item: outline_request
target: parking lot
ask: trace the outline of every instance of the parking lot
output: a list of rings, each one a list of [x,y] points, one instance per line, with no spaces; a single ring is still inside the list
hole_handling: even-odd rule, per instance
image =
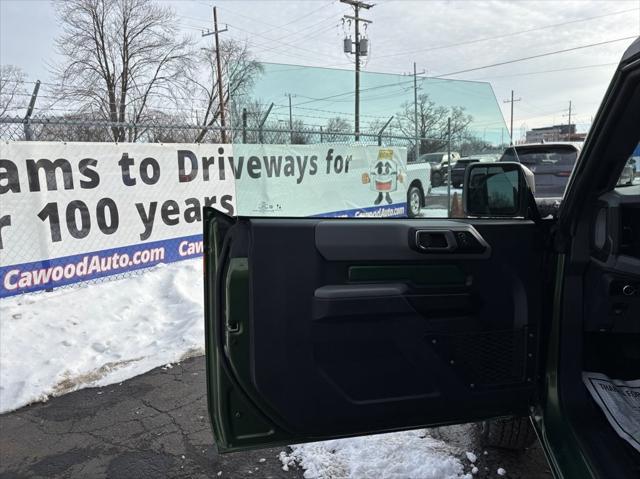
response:
[[[279,448],[219,455],[214,447],[206,406],[204,358],[200,356],[169,367],[159,368],[125,382],[100,388],[89,388],[0,416],[3,444],[0,450],[1,478],[82,478],[86,477],[132,479],[168,477],[199,478],[223,477],[230,478],[303,478],[304,470],[292,463],[286,472],[278,456],[288,448]],[[538,445],[523,453],[492,449],[485,454],[479,447],[473,426],[453,426],[429,430],[428,434],[435,439],[444,441],[469,474],[471,467],[465,452],[476,451],[478,472],[474,477],[496,477],[496,470],[503,468],[508,478],[546,479],[551,477],[546,462]]]

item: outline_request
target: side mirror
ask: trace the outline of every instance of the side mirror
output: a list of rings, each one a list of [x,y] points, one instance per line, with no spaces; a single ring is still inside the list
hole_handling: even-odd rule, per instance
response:
[[[496,163],[470,163],[466,169],[464,183],[464,209],[467,216],[490,217],[526,217],[530,198],[530,191],[534,192],[534,176],[530,170],[517,162],[500,162]]]

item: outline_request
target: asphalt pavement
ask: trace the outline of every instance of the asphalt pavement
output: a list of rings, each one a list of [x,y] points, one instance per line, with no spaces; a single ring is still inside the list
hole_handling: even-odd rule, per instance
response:
[[[205,367],[203,357],[189,359],[170,368],[159,368],[120,384],[82,390],[0,416],[0,478],[116,478],[120,479],[203,478],[302,478],[302,470],[293,469],[286,473],[277,457],[281,449],[217,455],[206,410]]]
[[[116,478],[120,479],[173,478],[302,478],[304,470],[293,468],[283,472],[278,456],[282,449],[274,449],[218,455],[214,446],[206,409],[205,368],[203,356],[189,359],[171,368],[159,368],[125,382],[101,388],[85,389],[0,416],[0,478]],[[506,478],[550,479],[549,469],[538,444],[522,454],[494,449],[482,455],[471,425],[432,429],[432,436],[442,438],[459,449],[461,461],[465,451],[475,450],[478,455],[478,478],[497,478],[497,468],[506,469]]]

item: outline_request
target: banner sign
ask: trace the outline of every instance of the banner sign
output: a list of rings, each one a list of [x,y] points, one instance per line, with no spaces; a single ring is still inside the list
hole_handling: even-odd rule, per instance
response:
[[[406,149],[323,144],[312,145],[144,144],[29,142],[0,143],[0,298],[121,273],[202,255],[201,219],[203,206],[210,206],[233,216],[406,216],[406,186],[403,181],[406,159]]]
[[[406,216],[406,186],[402,181],[406,176],[406,148],[385,148],[374,146],[363,146],[318,144],[314,145],[234,145],[234,152],[237,158],[236,173],[236,202],[239,216],[276,216],[299,217],[305,216],[344,217],[376,216],[381,217]],[[240,161],[243,156],[246,164],[244,173]]]

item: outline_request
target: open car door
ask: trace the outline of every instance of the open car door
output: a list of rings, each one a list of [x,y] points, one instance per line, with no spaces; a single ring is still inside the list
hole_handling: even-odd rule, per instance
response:
[[[526,415],[536,396],[539,366],[539,339],[545,301],[542,285],[546,267],[544,241],[538,225],[526,219],[327,219],[231,218],[207,208],[204,220],[206,337],[209,407],[215,439],[221,452],[477,420],[506,415]]]

